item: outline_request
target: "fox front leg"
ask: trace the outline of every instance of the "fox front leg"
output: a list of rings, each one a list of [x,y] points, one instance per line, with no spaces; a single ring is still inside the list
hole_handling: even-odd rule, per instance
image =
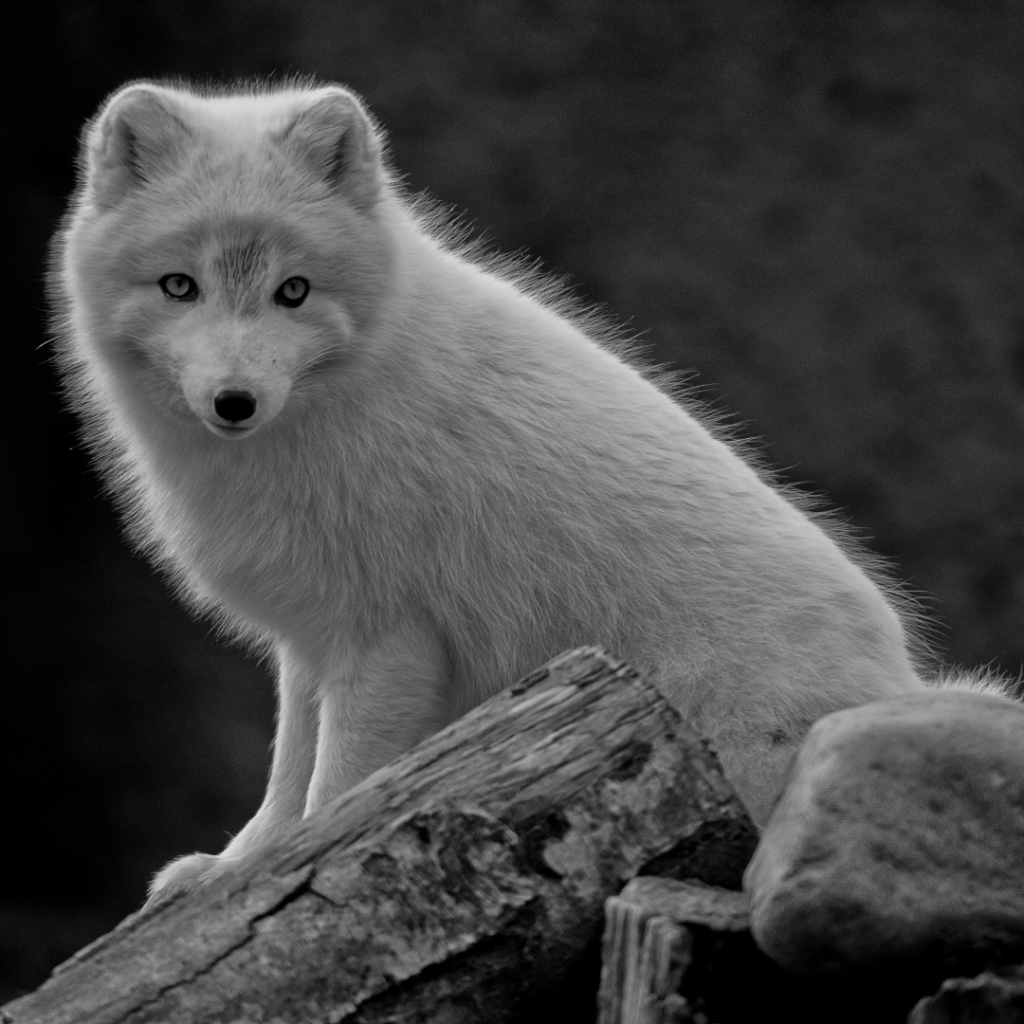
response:
[[[310,674],[286,647],[279,652],[278,701],[279,705],[270,776],[264,800],[256,814],[219,855],[198,853],[181,857],[167,864],[154,878],[150,886],[148,904],[179,891],[186,891],[208,882],[236,866],[244,859],[275,839],[302,818],[314,767],[317,737],[317,703],[315,689]]]

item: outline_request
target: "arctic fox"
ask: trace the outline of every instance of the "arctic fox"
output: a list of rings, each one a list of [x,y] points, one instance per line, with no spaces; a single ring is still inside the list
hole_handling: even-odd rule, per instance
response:
[[[354,93],[335,85],[209,91],[138,81],[113,94],[84,132],[80,185],[56,245],[53,281],[61,320],[59,357],[92,445],[137,538],[172,575],[188,599],[274,651],[279,670],[279,718],[267,793],[259,811],[219,856],[196,854],[172,862],[153,880],[153,895],[194,886],[220,873],[480,701],[563,650],[600,643],[652,675],[684,716],[715,743],[727,773],[757,821],[765,821],[793,750],[811,723],[833,709],[921,690],[901,616],[859,557],[749,464],[695,413],[622,355],[612,332],[511,263],[485,259],[465,248],[424,205],[404,196],[384,158],[382,133]]]

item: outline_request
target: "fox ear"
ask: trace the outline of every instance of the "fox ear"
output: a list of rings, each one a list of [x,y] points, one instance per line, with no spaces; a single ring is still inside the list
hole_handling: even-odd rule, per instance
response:
[[[309,99],[284,131],[282,140],[318,177],[345,194],[357,208],[365,211],[373,207],[379,197],[384,180],[380,135],[369,115],[356,97],[341,88],[331,87]]]
[[[117,205],[130,191],[157,179],[175,167],[193,135],[167,91],[146,84],[126,87],[112,97],[87,129],[83,143],[82,154],[87,194],[98,207],[108,209]]]

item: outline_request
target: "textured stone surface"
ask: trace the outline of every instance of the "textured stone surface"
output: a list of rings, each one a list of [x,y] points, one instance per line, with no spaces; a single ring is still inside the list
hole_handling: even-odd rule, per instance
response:
[[[1024,1019],[1024,965],[995,971],[986,971],[973,978],[953,978],[946,981],[935,995],[922,1000],[916,1005],[908,1018],[908,1024],[1020,1024]]]
[[[1024,708],[1009,700],[958,691],[937,692],[871,704],[827,716],[813,727],[796,759],[791,776],[746,873],[745,887],[751,897],[751,928],[760,947],[790,972],[811,977],[889,968],[973,971],[991,962],[1014,962],[1024,950]]]

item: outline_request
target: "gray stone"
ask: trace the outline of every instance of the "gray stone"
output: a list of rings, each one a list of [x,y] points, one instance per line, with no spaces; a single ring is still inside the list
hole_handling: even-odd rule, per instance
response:
[[[791,973],[811,978],[890,967],[903,973],[918,966],[958,973],[978,970],[992,962],[1015,962],[1024,954],[1024,707],[1008,699],[954,690],[943,690],[875,703],[829,715],[814,725],[796,758],[791,775],[745,875],[745,888],[751,899],[751,929],[760,947]]]
[[[907,1024],[1021,1024],[1024,1020],[1024,965],[984,973],[972,978],[954,978],[947,980],[936,994],[919,1002],[909,1016]]]

